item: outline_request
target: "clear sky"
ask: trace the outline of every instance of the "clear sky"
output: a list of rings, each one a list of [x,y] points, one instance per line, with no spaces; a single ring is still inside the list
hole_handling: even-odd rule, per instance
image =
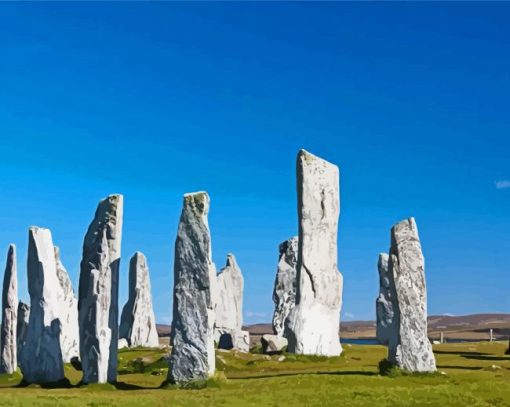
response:
[[[376,265],[379,252],[388,250],[390,226],[406,217],[416,217],[424,249],[430,313],[510,312],[510,7],[510,3],[261,3],[64,3],[0,4],[0,249],[6,254],[10,242],[17,244],[21,297],[26,300],[26,254],[29,225],[49,227],[77,290],[82,240],[100,198],[116,192],[126,196],[121,269],[121,305],[126,301],[129,257],[138,249],[146,254],[149,262],[157,321],[170,323],[173,280],[173,247],[184,193],[206,189],[211,197],[210,221],[214,261],[221,269],[229,251],[235,254],[245,276],[245,323],[271,320],[272,291],[280,242],[297,233],[295,162],[297,151],[302,147],[338,165],[341,172],[341,213],[339,231],[339,266],[345,278],[342,319],[374,319],[378,280]]]

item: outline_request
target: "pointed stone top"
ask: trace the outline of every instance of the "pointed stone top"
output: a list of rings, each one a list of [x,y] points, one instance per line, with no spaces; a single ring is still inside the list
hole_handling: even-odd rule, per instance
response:
[[[226,266],[224,267],[231,267],[238,268],[235,256],[231,253],[227,254]]]
[[[138,251],[137,251],[133,254],[132,259],[139,258],[145,258],[145,256],[142,252]]]
[[[400,243],[405,240],[412,240],[419,241],[418,228],[414,217],[412,217],[399,222],[392,227],[391,232],[391,242],[392,246]]]
[[[387,270],[388,259],[389,261],[389,255],[386,253],[380,253],[378,259],[378,266],[380,270],[382,268],[380,267],[385,267]]]
[[[29,232],[37,233],[47,231],[50,229],[37,226],[30,226],[29,228]]]
[[[298,236],[294,236],[280,243],[278,247],[279,247],[279,253],[282,254],[286,251],[289,246],[291,246],[295,245],[295,247],[297,247],[298,241]]]
[[[198,215],[207,215],[208,213],[210,201],[209,195],[204,191],[198,191],[200,192],[188,193],[184,194],[184,207],[188,206],[192,208],[194,212]]]
[[[298,153],[297,159],[298,167],[311,168],[313,173],[317,172],[322,173],[325,169],[339,173],[339,169],[338,166],[309,152],[303,149],[301,149]],[[299,170],[298,172],[298,179],[299,177]]]

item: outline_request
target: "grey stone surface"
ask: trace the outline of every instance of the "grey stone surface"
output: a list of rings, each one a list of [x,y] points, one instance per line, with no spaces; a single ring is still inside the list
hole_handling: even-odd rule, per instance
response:
[[[273,293],[273,301],[275,304],[275,308],[272,321],[273,329],[276,334],[280,336],[284,336],[285,321],[295,305],[296,287],[297,277],[296,270],[298,250],[298,236],[289,239],[283,242],[279,246],[279,259]]]
[[[288,345],[287,338],[277,335],[266,334],[261,337],[261,341],[262,349],[263,353],[270,354],[279,353],[283,352]]]
[[[26,304],[21,301],[19,301],[17,313],[17,355],[19,360],[22,350],[26,342],[26,340],[28,329],[30,310],[30,306]]]
[[[379,294],[376,300],[376,315],[377,319],[376,326],[376,336],[379,343],[387,345],[392,331],[394,329],[393,320],[394,315],[391,298],[390,285],[390,280],[388,266],[389,257],[388,254],[380,253],[378,261],[379,283]]]
[[[288,349],[290,353],[332,356],[340,355],[342,351],[339,339],[339,328],[343,279],[337,267],[337,244],[338,222],[340,212],[339,171],[338,167],[301,149],[297,158],[297,179],[298,201],[299,235],[297,270],[296,303],[285,323],[285,336],[288,340]]]
[[[158,347],[159,343],[152,301],[151,288],[148,265],[145,255],[141,252],[137,252],[131,257],[129,268],[129,293],[128,300],[123,309],[121,317],[121,322],[119,330],[119,338],[125,338],[130,347]]]
[[[217,286],[216,319],[216,327],[225,329],[236,330],[241,330],[243,321],[242,311],[244,282],[242,273],[233,254],[228,254],[225,267],[221,269],[217,276]]]
[[[83,370],[83,382],[88,383],[116,382],[118,339],[118,286],[122,231],[123,209],[123,195],[111,195],[99,202],[93,221],[89,227],[84,239],[83,252],[80,269],[78,315],[79,319],[80,343],[80,354]]]
[[[412,372],[432,372],[436,370],[435,360],[431,345],[427,335],[427,304],[425,278],[425,264],[417,227],[414,217],[394,225],[391,231],[391,246],[389,260],[389,269],[391,296],[394,315],[395,328],[389,338],[388,360],[403,369]]]
[[[196,380],[202,380],[215,373],[215,357],[214,342],[215,304],[217,293],[216,269],[212,260],[210,235],[207,216],[209,211],[210,199],[206,192],[198,192],[185,195],[175,245],[174,274],[173,315],[171,338],[172,350],[169,365],[168,381],[172,383],[184,383]]]
[[[241,330],[237,330],[221,329],[215,328],[215,340],[218,344],[218,349],[226,349],[228,350],[233,349],[237,350],[241,352],[249,352],[250,344],[250,335],[249,331]]]
[[[20,354],[20,365],[23,375],[24,381],[30,383],[55,383],[64,380],[64,370],[60,344],[61,326],[60,318],[61,314],[58,298],[58,293],[60,286],[57,276],[54,248],[51,233],[47,228],[30,227],[29,234],[27,273],[28,288],[31,303],[28,329],[25,343]]]
[[[17,318],[18,295],[17,280],[16,249],[12,243],[8,250],[6,265],[3,282],[2,301],[2,320],[0,332],[0,373],[6,373],[11,374],[15,372],[17,368],[17,330],[16,332]]]
[[[61,317],[60,315],[61,331],[60,340],[62,355],[64,363],[69,363],[73,357],[79,357],[79,338],[78,315],[78,303],[73,290],[72,283],[60,257],[60,250],[56,245],[54,249],[57,274],[57,277],[60,284],[60,289],[58,293],[58,300],[60,305]]]

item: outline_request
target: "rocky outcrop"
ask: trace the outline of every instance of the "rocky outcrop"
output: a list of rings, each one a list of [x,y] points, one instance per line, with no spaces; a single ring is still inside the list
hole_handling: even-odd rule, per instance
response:
[[[79,318],[80,344],[80,354],[83,371],[83,383],[103,383],[116,381],[118,341],[118,285],[122,230],[123,210],[123,195],[111,195],[99,203],[93,220],[89,227],[84,239],[83,252],[80,269],[78,313]]]
[[[17,333],[16,329],[17,321],[18,292],[17,285],[16,248],[12,243],[8,250],[6,265],[4,276],[2,296],[2,319],[0,333],[0,373],[6,373],[11,374],[15,372],[17,368]]]
[[[121,322],[119,330],[119,338],[125,339],[130,347],[159,347],[159,342],[152,302],[150,278],[146,257],[140,252],[136,252],[130,260],[129,271],[129,295],[128,300],[123,309],[121,317]]]
[[[296,287],[296,270],[298,250],[298,237],[293,237],[279,244],[279,259],[273,293],[273,300],[275,307],[272,323],[274,332],[280,336],[284,336],[285,321],[295,305]]]
[[[215,370],[214,332],[215,314],[214,308],[216,299],[216,271],[212,260],[210,235],[207,217],[210,203],[209,197],[206,192],[198,192],[185,195],[175,245],[174,274],[173,315],[171,338],[172,351],[169,363],[168,381],[172,383],[184,383],[196,380],[202,380],[213,374]]]
[[[339,325],[342,296],[342,277],[337,267],[337,233],[340,208],[339,183],[339,171],[338,167],[301,149],[297,159],[297,176],[299,235],[297,270],[296,305],[292,310],[286,322],[285,335],[288,340],[288,350],[293,353],[332,356],[339,355],[342,351],[339,339]]]
[[[432,372],[436,370],[435,360],[431,345],[427,335],[427,306],[424,261],[416,223],[413,217],[394,225],[391,231],[391,246],[389,260],[389,270],[391,297],[395,326],[389,337],[389,343],[388,360],[404,370],[412,372]]]
[[[31,304],[28,329],[25,343],[20,354],[20,364],[24,381],[28,383],[55,383],[64,380],[64,373],[61,348],[60,344],[61,326],[60,318],[61,314],[57,293],[61,289],[57,276],[54,249],[51,233],[47,228],[30,227],[29,232],[28,258],[27,265],[27,278]]]
[[[17,354],[19,359],[23,348],[25,345],[28,328],[30,311],[30,306],[20,301],[18,305],[17,316]]]
[[[61,331],[60,340],[62,355],[64,363],[69,363],[73,357],[79,357],[79,338],[78,315],[78,304],[73,290],[71,281],[67,272],[60,258],[60,252],[59,248],[55,246],[54,250],[57,274],[57,277],[60,284],[60,289],[58,293],[58,301],[60,305],[61,317],[60,315]]]
[[[393,324],[393,309],[391,300],[390,285],[390,279],[388,273],[388,262],[389,256],[384,253],[380,253],[378,261],[379,283],[379,295],[376,300],[376,315],[377,319],[376,332],[376,336],[379,343],[387,345],[392,331],[394,329]]]
[[[287,339],[278,335],[274,335],[266,334],[261,337],[262,352],[266,354],[273,354],[280,353],[284,351],[288,344]]]

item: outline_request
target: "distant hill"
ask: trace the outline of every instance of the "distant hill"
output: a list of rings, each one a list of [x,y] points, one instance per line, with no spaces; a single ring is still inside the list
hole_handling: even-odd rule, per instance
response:
[[[493,328],[493,334],[496,339],[508,339],[510,336],[510,314],[475,314],[471,315],[458,316],[440,315],[433,315],[428,317],[429,338],[438,339],[442,331],[446,339],[485,340],[489,338],[489,330]],[[342,321],[340,332],[342,338],[375,338],[375,321]],[[252,324],[245,327],[252,335],[252,340],[258,341],[260,336],[267,333],[272,333],[272,329],[271,324],[267,323]],[[169,325],[157,324],[158,335],[162,337],[169,336],[171,327]]]

